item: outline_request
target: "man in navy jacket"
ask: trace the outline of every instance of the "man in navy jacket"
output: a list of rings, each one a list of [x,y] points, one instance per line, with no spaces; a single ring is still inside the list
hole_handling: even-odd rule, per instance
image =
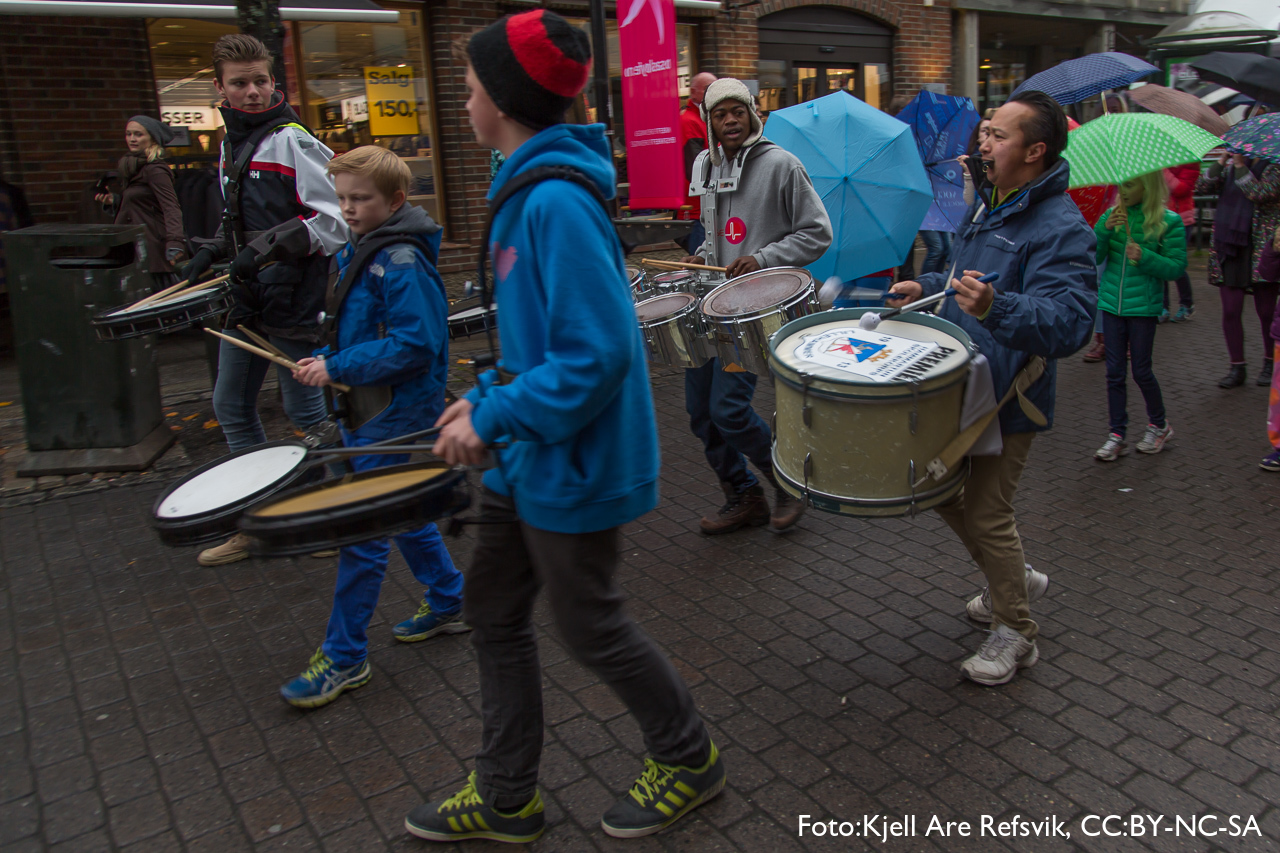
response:
[[[1049,361],[1043,374],[1024,394],[1046,419],[1038,426],[1019,406],[1008,406],[999,414],[1004,451],[998,456],[972,457],[971,472],[961,496],[937,509],[965,545],[988,580],[988,588],[968,603],[967,612],[975,621],[994,623],[994,629],[976,654],[962,663],[962,673],[985,686],[1003,684],[1038,660],[1037,625],[1030,617],[1029,604],[1047,590],[1048,577],[1026,566],[1012,503],[1035,433],[1052,425],[1057,358],[1072,354],[1088,340],[1096,313],[1095,236],[1067,193],[1070,166],[1060,156],[1067,139],[1066,119],[1058,103],[1042,92],[1026,92],[1015,96],[996,112],[980,154],[991,186],[982,190],[956,240],[953,255],[964,276],[947,283],[945,274],[933,273],[896,284],[891,290],[908,303],[951,286],[958,292],[937,313],[962,327],[990,362],[997,397],[1001,398],[1033,355]],[[995,284],[979,282],[978,277],[995,272],[1001,275]]]

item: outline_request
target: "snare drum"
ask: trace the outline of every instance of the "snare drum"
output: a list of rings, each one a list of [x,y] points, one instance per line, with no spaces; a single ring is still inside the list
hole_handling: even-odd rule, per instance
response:
[[[726,365],[734,364],[754,374],[765,375],[769,368],[769,338],[788,322],[812,313],[818,309],[814,279],[807,270],[796,268],[771,268],[740,276],[716,287],[702,299],[701,311],[711,337],[715,355]]]
[[[389,537],[416,529],[462,510],[469,506],[465,469],[452,467],[441,460],[376,468],[276,495],[244,512],[239,521],[239,530],[252,538],[250,550],[257,555],[280,556],[303,554]]]
[[[219,315],[231,309],[234,301],[230,285],[225,284],[194,292],[178,299],[144,306],[131,310],[126,306],[113,308],[95,315],[91,322],[100,341],[126,340],[152,334],[174,332],[192,325],[206,318]]]
[[[448,316],[448,328],[450,338],[468,337],[483,331],[497,328],[496,308],[485,309],[482,305],[459,311]]]
[[[297,482],[306,470],[307,447],[302,441],[282,440],[232,453],[194,471],[163,493],[153,505],[151,523],[163,543],[174,546],[197,545],[228,537],[236,531],[236,523],[243,511],[256,502]]]
[[[712,358],[706,347],[705,332],[699,315],[697,295],[689,293],[671,293],[642,301],[636,305],[636,313],[651,363],[694,369],[703,365]]]
[[[926,478],[928,464],[959,434],[964,391],[972,356],[971,338],[958,326],[929,314],[909,313],[882,322],[873,333],[859,329],[858,320],[868,309],[837,309],[799,319],[784,326],[772,339],[770,368],[775,378],[776,405],[772,454],[774,469],[782,489],[825,511],[854,517],[899,516],[939,505],[959,493],[968,474],[968,462],[956,466],[942,483]]]
[[[705,296],[725,281],[724,276],[713,271],[680,270],[660,274],[653,277],[649,287],[653,296],[679,292],[692,293],[701,298]]]
[[[625,270],[628,280],[633,300],[638,302],[646,298],[650,295],[646,272],[642,268],[631,266],[626,266]]]

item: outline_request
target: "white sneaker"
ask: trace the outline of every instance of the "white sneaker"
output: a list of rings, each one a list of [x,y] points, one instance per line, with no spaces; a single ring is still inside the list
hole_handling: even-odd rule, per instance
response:
[[[1167,442],[1174,434],[1171,425],[1166,422],[1166,426],[1161,429],[1149,423],[1143,438],[1136,444],[1136,450],[1145,454],[1153,454],[1161,452]]]
[[[1001,624],[991,633],[976,654],[964,661],[961,667],[962,674],[979,684],[994,686],[1009,683],[1019,669],[1031,667],[1038,662],[1039,654],[1035,641],[1028,640],[1015,630]]]
[[[968,617],[976,622],[991,623],[993,619],[989,587],[984,587],[982,592],[967,603],[966,610]],[[1033,603],[1045,595],[1049,585],[1047,574],[1034,570],[1028,563],[1025,567],[1026,573],[1026,585],[1028,604]]]
[[[249,537],[240,533],[235,533],[226,543],[202,551],[197,558],[198,563],[203,566],[217,566],[236,562],[245,559],[249,556],[248,548],[250,541]]]
[[[1095,458],[1101,461],[1107,462],[1114,461],[1119,457],[1128,454],[1128,447],[1123,437],[1111,432],[1104,444],[1095,452]]]

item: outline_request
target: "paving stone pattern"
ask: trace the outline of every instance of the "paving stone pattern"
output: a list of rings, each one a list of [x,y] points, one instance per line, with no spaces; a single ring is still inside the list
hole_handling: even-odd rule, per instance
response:
[[[681,375],[661,368],[653,376],[664,458],[661,506],[626,529],[623,573],[633,612],[690,682],[730,771],[725,795],[662,835],[623,843],[602,835],[598,817],[638,774],[642,748],[637,728],[607,688],[569,659],[540,607],[548,728],[542,778],[551,826],[537,851],[1036,850],[1274,850],[1280,833],[1279,602],[1276,595],[1280,475],[1262,473],[1264,388],[1216,389],[1225,365],[1214,290],[1198,284],[1199,311],[1192,323],[1159,330],[1156,363],[1176,435],[1166,453],[1101,465],[1090,457],[1107,433],[1102,367],[1071,358],[1060,364],[1057,428],[1036,441],[1017,504],[1029,561],[1052,576],[1050,594],[1037,607],[1042,661],[1007,686],[990,690],[960,680],[956,666],[985,636],[962,612],[980,582],[962,547],[934,514],[871,523],[811,512],[787,537],[756,529],[713,539],[695,533],[698,516],[716,506],[720,493],[685,426]],[[304,713],[283,705],[276,688],[303,668],[325,627],[335,561],[306,558],[250,561],[215,569],[197,567],[193,550],[162,548],[144,520],[159,485],[148,484],[7,508],[0,517],[0,849],[7,851],[431,850],[403,832],[403,815],[426,797],[453,793],[465,776],[479,737],[477,675],[465,634],[405,647],[392,642],[389,627],[412,612],[419,592],[397,555],[370,632],[373,682],[326,708]],[[829,839],[796,836],[800,816],[855,821],[865,814],[916,815],[921,834],[927,820],[1058,816],[1072,830],[1072,841],[985,838]],[[1264,837],[1084,838],[1081,816],[1116,814],[1253,816]],[[1246,316],[1251,370],[1258,365],[1257,325]],[[467,564],[470,534],[449,542],[456,561]],[[758,407],[770,411],[772,390],[762,381]],[[1133,420],[1142,423],[1139,397],[1131,385]]]

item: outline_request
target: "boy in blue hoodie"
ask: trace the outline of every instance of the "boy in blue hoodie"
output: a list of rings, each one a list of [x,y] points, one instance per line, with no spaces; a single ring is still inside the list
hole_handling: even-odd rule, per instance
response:
[[[390,388],[390,403],[353,430],[342,429],[344,445],[357,447],[427,428],[443,410],[447,365],[447,301],[443,284],[434,266],[442,229],[422,209],[404,203],[413,176],[406,164],[390,151],[369,145],[339,156],[329,163],[342,213],[354,239],[337,256],[339,280],[329,291],[330,345],[315,358],[302,359],[294,375],[303,385],[320,386],[337,382],[365,388]],[[291,705],[308,708],[328,704],[345,691],[367,683],[372,674],[367,658],[367,630],[386,570],[390,547],[387,538],[341,548],[333,606],[324,642],[312,658],[308,670],[281,688],[281,696]],[[463,577],[455,567],[434,523],[394,538],[415,578],[428,588],[416,615],[394,626],[392,635],[401,642],[418,642],[443,633],[459,633],[471,630],[460,618]],[[350,458],[357,471],[408,462],[408,455],[371,455]],[[355,276],[344,296],[340,291],[348,276]],[[351,269],[359,254],[363,269]],[[360,252],[362,244],[375,251]]]
[[[491,203],[542,166],[572,167],[587,186],[564,174],[516,190],[492,214],[491,244],[503,363],[480,377],[479,387],[445,411],[435,452],[453,463],[476,464],[486,459],[486,445],[505,440],[509,448],[494,452],[497,467],[485,473],[481,512],[464,610],[479,663],[483,740],[467,784],[454,796],[417,807],[406,817],[406,828],[417,837],[448,842],[472,837],[524,843],[540,836],[545,823],[537,779],[543,736],[541,673],[532,614],[537,593],[544,585],[555,622],[572,655],[613,690],[636,718],[650,754],[640,779],[601,819],[605,832],[618,838],[654,834],[721,791],[725,770],[686,685],[659,649],[623,612],[624,596],[616,580],[621,526],[656,507],[658,462],[656,426],[643,351],[621,250],[603,201],[615,193],[615,175],[602,125],[564,125],[564,113],[587,80],[590,50],[584,34],[550,11],[540,9],[507,17],[476,34],[468,44],[468,111],[479,145],[500,150],[507,159],[489,190]]]

